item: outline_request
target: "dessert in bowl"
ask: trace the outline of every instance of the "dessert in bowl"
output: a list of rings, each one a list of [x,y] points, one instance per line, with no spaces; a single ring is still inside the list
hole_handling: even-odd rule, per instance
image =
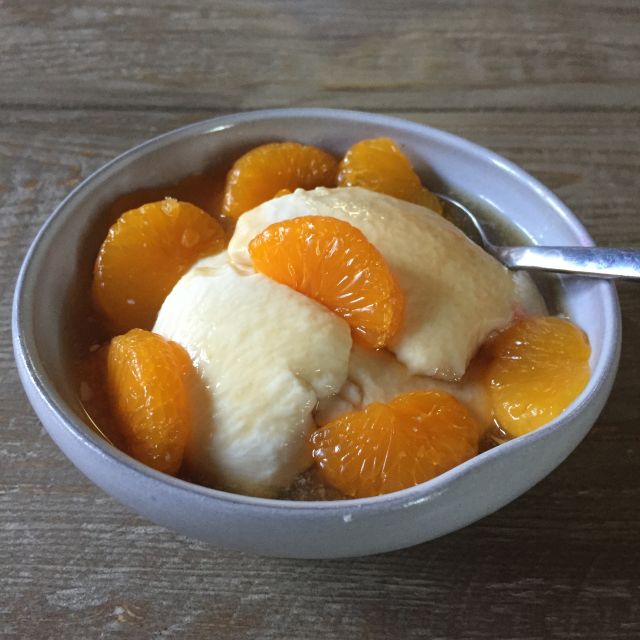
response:
[[[612,287],[604,282],[562,279],[562,303],[567,315],[587,333],[591,349],[589,382],[575,402],[543,428],[477,455],[426,482],[380,496],[342,489],[342,496],[369,495],[365,498],[297,501],[272,497],[310,462],[294,452],[287,463],[260,470],[245,441],[235,454],[218,459],[208,452],[233,451],[238,430],[251,433],[252,416],[233,413],[243,403],[230,393],[210,394],[209,402],[230,416],[218,430],[215,448],[208,447],[212,439],[192,439],[187,448],[193,480],[211,468],[206,487],[155,471],[123,454],[86,427],[69,362],[69,335],[77,329],[77,305],[90,286],[91,265],[115,217],[104,214],[115,197],[138,189],[172,183],[190,174],[222,171],[249,149],[273,140],[292,140],[317,146],[339,157],[358,140],[389,136],[407,153],[426,184],[492,203],[493,209],[535,239],[556,244],[588,244],[591,240],[573,216],[544,188],[508,162],[459,138],[408,122],[366,114],[318,110],[284,110],[227,117],[181,129],[132,150],[97,172],[67,198],[39,235],[24,265],[16,295],[14,327],[18,365],[32,403],[53,437],[79,468],[120,500],[160,523],[215,543],[260,553],[308,557],[333,557],[370,553],[407,546],[448,532],[498,508],[539,480],[563,459],[587,432],[605,402],[615,371],[619,338],[617,305]],[[223,385],[236,360],[243,361],[236,377],[253,364],[243,349],[248,339],[260,348],[259,332],[272,326],[271,334],[297,362],[287,368],[298,382],[305,412],[300,419],[306,439],[310,414],[319,399],[313,455],[322,469],[322,451],[329,451],[331,429],[343,418],[345,406],[330,402],[340,395],[351,415],[366,410],[370,403],[393,404],[397,399],[392,387],[401,394],[418,392],[413,376],[436,377],[448,384],[462,376],[472,355],[492,331],[507,327],[516,301],[512,279],[496,272],[484,278],[482,269],[492,270],[479,257],[471,270],[477,282],[492,281],[475,300],[464,287],[457,313],[445,312],[444,323],[431,322],[429,332],[457,330],[437,341],[449,349],[424,346],[421,289],[410,279],[411,254],[385,245],[384,237],[357,223],[357,211],[383,211],[379,219],[406,216],[413,224],[428,218],[430,230],[444,225],[437,213],[390,196],[376,196],[359,187],[296,191],[267,201],[240,217],[228,251],[195,263],[164,301],[154,328],[165,339],[181,344],[193,364],[204,353],[210,386]],[[287,225],[303,219],[317,231],[323,219],[339,220],[338,210],[348,211],[342,223],[362,234],[377,249],[405,298],[404,315],[378,343],[351,345],[357,337],[344,318],[266,273],[240,273],[257,265],[250,246],[273,225]],[[244,342],[218,341],[214,350],[206,353],[208,341],[195,337],[203,326],[227,323],[226,336],[245,335]],[[217,319],[190,326],[183,316],[199,291],[210,308],[204,316]],[[276,375],[264,374],[254,395],[264,400],[263,388],[273,381],[272,399],[295,388]],[[344,385],[348,379],[362,389],[383,389],[380,398],[372,392],[353,401]],[[283,311],[262,316],[245,301],[257,299]],[[375,380],[375,372],[396,368],[401,383]],[[250,401],[251,383],[240,396]],[[235,303],[242,314],[228,313]],[[200,303],[188,315],[200,314]],[[284,450],[295,449],[287,438]],[[443,295],[439,310],[451,297]],[[407,243],[417,234],[406,232]],[[245,296],[241,288],[255,288]]]

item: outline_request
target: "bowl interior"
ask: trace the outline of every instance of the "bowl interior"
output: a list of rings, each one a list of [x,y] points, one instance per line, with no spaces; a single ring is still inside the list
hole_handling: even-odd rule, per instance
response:
[[[535,243],[553,245],[591,245],[588,233],[556,197],[521,170],[495,154],[452,135],[409,122],[368,114],[310,109],[251,113],[214,119],[166,134],[120,156],[82,183],[59,207],[35,241],[23,273],[17,305],[23,344],[32,368],[55,402],[81,422],[85,420],[69,365],[69,337],[75,333],[74,312],[86,297],[93,260],[111,222],[105,211],[118,196],[142,188],[173,183],[188,175],[213,169],[223,171],[244,151],[263,142],[291,139],[320,146],[340,156],[357,139],[382,136],[392,137],[401,145],[426,183],[433,188],[470,195],[522,230]],[[566,277],[561,279],[563,306],[571,318],[588,334],[592,347],[592,379],[583,397],[599,382],[615,351],[617,307],[612,287],[607,282]]]

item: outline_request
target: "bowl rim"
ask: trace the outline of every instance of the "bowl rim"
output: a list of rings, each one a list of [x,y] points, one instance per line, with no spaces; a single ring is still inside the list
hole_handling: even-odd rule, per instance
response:
[[[38,356],[30,318],[28,282],[35,277],[33,262],[40,249],[77,196],[96,181],[106,179],[124,162],[133,161],[178,139],[215,132],[250,122],[289,119],[318,119],[352,121],[401,130],[421,138],[426,135],[504,169],[515,179],[545,199],[583,246],[592,246],[594,242],[584,226],[562,201],[544,185],[511,161],[484,147],[454,134],[423,124],[393,116],[362,111],[322,108],[285,108],[259,110],[222,115],[183,126],[154,137],[123,152],[97,169],[73,189],[50,214],[31,243],[19,271],[13,298],[11,323],[14,353],[23,384],[30,386],[68,434],[96,455],[154,482],[163,484],[176,491],[234,507],[248,507],[255,511],[277,511],[287,515],[313,514],[344,516],[355,510],[359,513],[394,510],[426,502],[443,492],[450,481],[473,473],[478,466],[492,463],[493,459],[551,437],[579,414],[607,383],[607,374],[616,367],[620,348],[620,312],[615,285],[607,281],[599,281],[606,331],[603,339],[601,355],[594,367],[588,384],[569,409],[540,429],[514,439],[482,453],[427,482],[397,492],[366,498],[319,501],[301,501],[241,495],[211,488],[168,475],[144,465],[115,447],[79,419],[55,389]]]

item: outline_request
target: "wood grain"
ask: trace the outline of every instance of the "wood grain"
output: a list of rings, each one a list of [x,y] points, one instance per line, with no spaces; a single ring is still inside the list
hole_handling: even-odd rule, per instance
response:
[[[536,487],[504,509],[455,534],[408,550],[369,558],[327,562],[255,558],[211,548],[155,526],[124,509],[81,476],[56,448],[33,414],[17,380],[11,348],[10,303],[19,263],[42,222],[69,190],[106,160],[153,135],[223,112],[277,106],[316,105],[389,112],[463,135],[512,159],[550,186],[582,219],[599,244],[640,246],[638,171],[640,167],[640,5],[636,0],[500,1],[363,2],[147,0],[89,2],[0,0],[0,638],[138,638],[231,639],[362,638],[631,640],[640,637],[640,358],[640,297],[637,285],[620,285],[624,343],[620,371],[609,402],[593,430],[568,460]]]
[[[552,2],[548,0],[472,2],[461,0],[374,2],[312,2],[308,0],[235,1],[176,0],[159,4],[148,0],[85,2],[54,0],[4,0],[0,28],[0,76],[3,80],[2,104],[92,108],[141,106],[158,108],[238,110],[281,106],[315,105],[375,110],[616,108],[637,109],[640,105],[640,5],[632,0]]]

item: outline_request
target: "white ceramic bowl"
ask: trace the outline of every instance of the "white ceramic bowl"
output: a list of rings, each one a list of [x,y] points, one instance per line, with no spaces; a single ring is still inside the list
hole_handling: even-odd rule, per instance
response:
[[[575,448],[594,423],[609,394],[617,367],[620,343],[619,309],[613,284],[603,281],[563,278],[564,307],[589,336],[592,352],[590,382],[578,399],[559,418],[535,432],[484,453],[429,482],[403,491],[375,498],[328,502],[292,502],[240,496],[202,487],[153,471],[108,444],[84,424],[65,355],[73,296],[106,232],[103,210],[118,195],[140,188],[168,183],[216,164],[222,166],[256,144],[277,140],[294,140],[318,145],[339,155],[356,140],[385,135],[398,141],[430,185],[452,189],[484,202],[527,233],[534,243],[589,245],[593,242],[579,221],[548,189],[507,160],[459,137],[400,119],[364,113],[319,109],[287,109],[256,112],[222,117],[181,128],[136,147],[107,164],[79,185],[50,216],[28,252],[18,279],[13,306],[13,341],[20,377],[34,409],[55,442],[85,475],[121,502],[159,524],[217,545],[263,555],[314,558],[353,556],[393,550],[426,541],[463,527],[508,503],[546,476]]]

